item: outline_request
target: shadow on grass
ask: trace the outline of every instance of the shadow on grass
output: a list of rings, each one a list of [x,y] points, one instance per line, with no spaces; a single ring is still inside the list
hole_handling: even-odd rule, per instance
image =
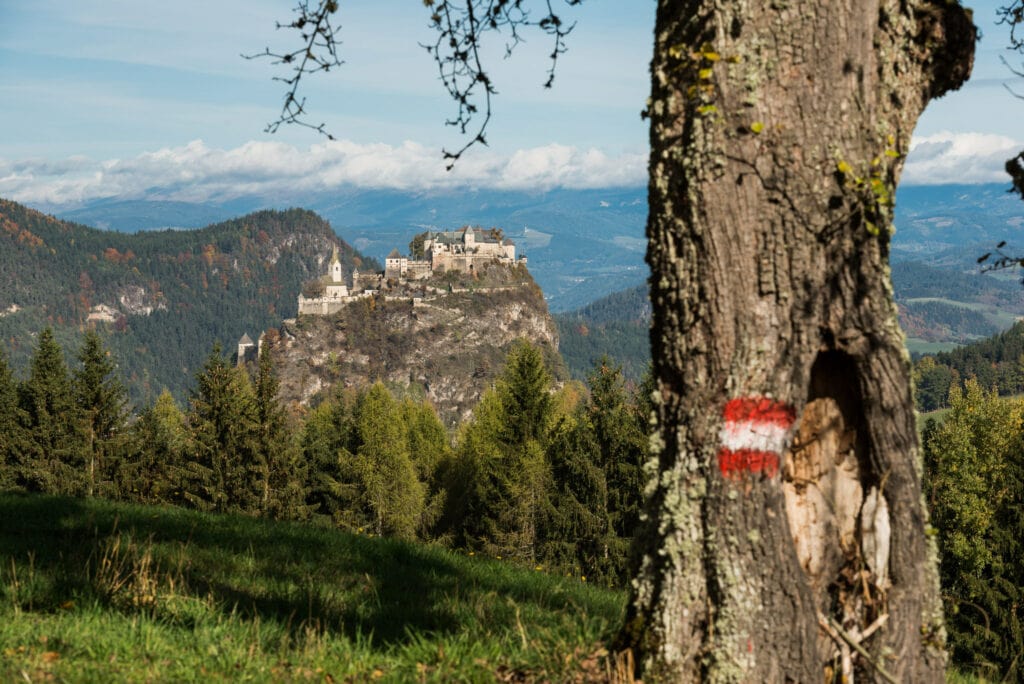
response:
[[[175,570],[189,596],[212,598],[213,607],[224,614],[241,614],[275,621],[297,635],[311,628],[371,640],[380,647],[407,641],[411,634],[514,629],[519,608],[562,611],[571,600],[553,578],[512,571],[497,563],[477,562],[425,546],[343,533],[337,530],[309,525],[271,522],[242,516],[210,515],[175,508],[145,507],[52,497],[0,494],[0,563],[9,570],[14,562],[26,573],[29,563],[43,588],[33,598],[32,610],[54,610],[66,600],[99,597],[89,577],[99,549],[119,534],[129,534],[138,543],[151,543],[155,559],[164,571]]]

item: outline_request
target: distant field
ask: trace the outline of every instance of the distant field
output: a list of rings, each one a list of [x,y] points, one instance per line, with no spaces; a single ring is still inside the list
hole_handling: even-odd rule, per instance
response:
[[[917,413],[917,419],[916,424],[919,435],[921,433],[929,419],[933,419],[940,424],[951,409],[949,408],[940,408],[930,412]]]
[[[910,353],[925,354],[933,354],[954,349],[960,346],[956,343],[948,342],[931,342],[916,338],[906,338],[906,348]]]
[[[332,528],[270,522],[242,516],[208,515],[172,508],[132,506],[100,501],[0,494],[0,681],[122,682],[293,681],[339,682],[590,681],[605,670],[601,643],[615,632],[625,603],[624,593],[589,585],[584,577],[562,577],[496,559],[473,557],[430,546],[344,533]]]

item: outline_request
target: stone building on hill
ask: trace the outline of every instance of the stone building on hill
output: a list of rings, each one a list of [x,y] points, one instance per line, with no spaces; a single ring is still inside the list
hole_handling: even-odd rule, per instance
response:
[[[258,357],[259,350],[262,348],[263,336],[261,333],[258,343],[254,342],[248,334],[245,332],[238,342],[237,349],[237,364],[242,365],[248,362],[255,361]]]
[[[385,259],[385,279],[402,280],[416,280],[429,278],[432,274],[451,270],[471,274],[480,269],[483,265],[496,262],[510,265],[527,262],[525,257],[516,258],[514,242],[503,237],[499,230],[467,226],[455,231],[432,231],[425,233],[423,241],[423,258],[418,260],[402,256],[395,248]]]
[[[427,279],[435,274],[452,271],[473,275],[486,265],[497,263],[511,265],[527,263],[524,255],[516,259],[515,244],[503,236],[500,230],[466,226],[456,231],[428,231],[423,237],[422,258],[417,259],[404,256],[395,248],[385,259],[384,273],[361,273],[353,270],[350,288],[346,285],[336,247],[332,255],[327,274],[312,283],[312,290],[298,296],[298,313],[303,314],[328,315],[337,312],[350,301],[402,283]]]
[[[307,297],[301,292],[298,297],[298,313],[303,314],[312,314],[327,315],[339,311],[351,298],[349,289],[343,277],[342,265],[339,256],[337,246],[334,246],[327,273],[312,284],[315,290],[308,293],[313,296]]]
[[[516,263],[515,244],[510,240],[506,239],[495,229],[487,230],[467,226],[457,231],[429,233],[424,240],[424,250],[432,271],[454,270],[466,273],[471,273],[485,263],[496,261],[510,265]],[[525,257],[521,257],[520,262],[525,263]]]

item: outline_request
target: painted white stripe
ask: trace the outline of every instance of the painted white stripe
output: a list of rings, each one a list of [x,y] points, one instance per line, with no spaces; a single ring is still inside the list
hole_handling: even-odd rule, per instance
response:
[[[745,449],[780,453],[784,450],[786,437],[788,430],[774,423],[759,423],[751,421],[742,421],[738,422],[726,422],[723,426],[719,435],[721,447],[734,451]]]

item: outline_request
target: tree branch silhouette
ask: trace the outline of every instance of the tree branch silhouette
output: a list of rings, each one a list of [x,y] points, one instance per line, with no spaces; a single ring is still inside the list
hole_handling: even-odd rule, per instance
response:
[[[566,39],[576,24],[566,24],[555,11],[551,0],[424,0],[423,4],[430,12],[430,25],[438,34],[433,44],[420,44],[435,61],[443,87],[456,105],[456,115],[445,121],[446,125],[456,127],[467,141],[455,151],[444,149],[442,153],[449,171],[466,151],[477,144],[487,145],[486,131],[493,114],[492,96],[498,92],[486,69],[481,54],[484,37],[489,33],[504,34],[506,59],[524,41],[524,30],[531,28],[539,30],[553,41],[544,88],[553,86],[559,57],[567,51]],[[287,89],[280,116],[265,128],[265,132],[274,133],[284,124],[294,124],[310,128],[334,141],[325,123],[315,124],[309,122],[305,98],[299,94],[303,76],[331,70],[343,64],[337,51],[341,42],[331,20],[340,5],[336,0],[319,0],[314,7],[308,0],[300,0],[294,10],[295,18],[288,24],[277,23],[277,28],[295,29],[301,37],[300,46],[290,51],[276,52],[267,47],[263,52],[242,56],[247,59],[272,58],[275,65],[288,65],[290,75],[273,77],[287,85]],[[578,6],[584,0],[560,0],[567,6]],[[530,5],[540,5],[540,11],[532,15]]]

